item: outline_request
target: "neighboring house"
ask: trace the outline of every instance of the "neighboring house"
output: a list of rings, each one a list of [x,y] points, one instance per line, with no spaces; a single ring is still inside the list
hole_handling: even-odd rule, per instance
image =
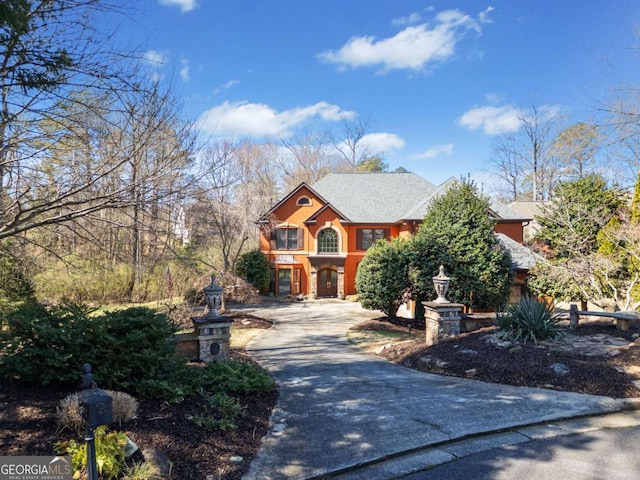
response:
[[[311,186],[302,183],[279,202],[262,218],[260,249],[268,258],[272,266],[271,291],[277,295],[305,295],[311,298],[322,297],[339,297],[356,294],[355,282],[357,267],[369,247],[378,239],[413,235],[425,216],[432,199],[442,194],[454,179],[437,186],[412,173],[366,173],[334,174],[326,176]],[[523,225],[532,219],[525,218],[501,204],[493,201],[489,215],[496,219],[495,231],[511,241],[506,245],[509,250],[519,250],[523,241]],[[523,285],[529,263],[515,266],[517,276],[516,285]],[[513,258],[524,258],[523,254]]]
[[[530,243],[541,228],[541,226],[535,219],[536,216],[540,216],[542,209],[546,206],[550,204],[550,202],[540,201],[514,201],[507,206],[507,207],[523,216],[532,219],[528,223],[523,226],[524,242]]]

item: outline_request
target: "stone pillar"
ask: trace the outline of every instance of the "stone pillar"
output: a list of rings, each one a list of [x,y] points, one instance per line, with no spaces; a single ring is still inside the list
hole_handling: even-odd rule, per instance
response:
[[[309,290],[309,299],[313,300],[317,298],[317,269],[314,267],[312,267],[311,270]]]
[[[432,345],[437,343],[441,338],[456,337],[460,335],[460,323],[461,315],[464,305],[455,303],[422,302],[424,309],[427,345]]]
[[[432,318],[428,318],[425,309],[425,321],[426,341],[426,345],[429,346],[434,345],[438,343],[439,327],[439,323],[437,319]]]
[[[344,300],[345,296],[344,287],[344,268],[340,266],[337,270],[337,298],[341,300]]]
[[[570,316],[570,327],[571,329],[575,329],[578,325],[579,321],[579,316],[577,306],[576,304],[570,304],[569,314]]]
[[[232,323],[232,319],[220,316],[216,321],[212,321],[204,317],[196,317],[192,319],[196,326],[199,346],[199,360],[203,362],[208,363],[215,361],[228,359],[230,355],[230,327]]]

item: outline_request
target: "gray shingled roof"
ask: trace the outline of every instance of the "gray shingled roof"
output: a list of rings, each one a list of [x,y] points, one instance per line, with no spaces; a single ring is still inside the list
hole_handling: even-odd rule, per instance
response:
[[[507,249],[511,256],[513,267],[518,270],[529,270],[539,261],[544,259],[527,247],[519,243],[502,233],[495,234],[496,235],[501,244]]]
[[[414,173],[364,173],[336,174],[331,173],[310,186],[329,202],[352,222],[357,223],[394,223],[405,218],[404,214],[414,209],[416,205],[431,195],[436,190],[436,186]],[[424,216],[416,218],[421,220]]]
[[[395,223],[401,220],[423,221],[431,201],[444,193],[456,179],[452,177],[437,187],[432,183],[413,173],[359,173],[341,174],[331,173],[310,186],[352,222],[357,223]],[[502,220],[530,220],[517,212],[492,199],[491,208]]]
[[[551,202],[537,201],[516,201],[509,204],[508,207],[512,210],[520,213],[521,215],[532,219],[536,216],[541,214],[541,211],[544,206]]]
[[[422,199],[415,199],[419,201],[408,211],[404,213],[401,219],[406,220],[413,220],[422,221],[425,217],[428,209],[433,199],[445,194],[448,188],[456,181],[454,177],[451,177],[440,185],[433,189],[433,191],[427,196]]]
[[[493,199],[492,198],[490,207],[501,219],[510,220],[517,220],[528,221],[533,220],[533,216],[528,216],[505,205]]]

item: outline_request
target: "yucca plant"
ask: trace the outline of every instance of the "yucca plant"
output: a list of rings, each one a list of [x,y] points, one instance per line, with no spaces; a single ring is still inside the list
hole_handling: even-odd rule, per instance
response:
[[[541,340],[558,338],[564,334],[564,330],[560,323],[561,319],[559,313],[555,311],[553,307],[548,304],[530,296],[523,296],[519,303],[508,306],[504,312],[498,313],[497,318],[497,327],[512,339],[525,343],[532,340],[536,344]]]

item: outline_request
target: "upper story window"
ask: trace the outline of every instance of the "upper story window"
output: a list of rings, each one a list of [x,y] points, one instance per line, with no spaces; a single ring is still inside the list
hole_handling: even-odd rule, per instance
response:
[[[374,243],[378,240],[383,239],[388,239],[390,236],[390,229],[386,228],[362,228],[357,230],[357,249],[362,250],[366,250]]]
[[[300,196],[302,197],[299,197],[296,203],[299,206],[308,206],[312,205],[312,202],[310,198],[305,196]]]
[[[318,253],[338,253],[338,233],[330,228],[327,228],[319,232],[317,239],[318,245]]]
[[[304,238],[302,229],[295,227],[283,227],[274,229],[271,234],[270,245],[272,249],[285,250],[300,250],[304,248]]]

